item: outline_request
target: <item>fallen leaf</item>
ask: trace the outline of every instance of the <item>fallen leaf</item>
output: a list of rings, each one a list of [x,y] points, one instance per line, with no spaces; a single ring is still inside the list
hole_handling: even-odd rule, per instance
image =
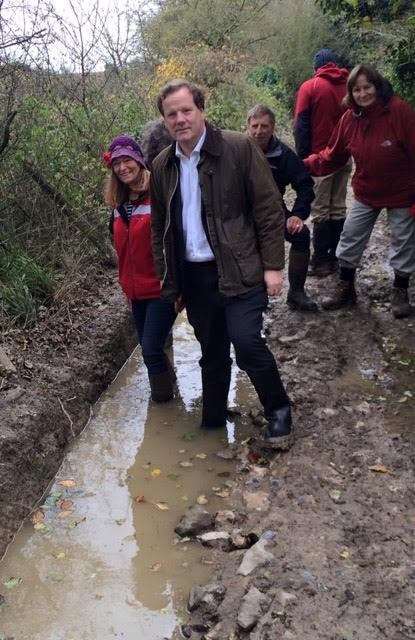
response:
[[[259,461],[261,457],[258,453],[251,451],[250,451],[247,456],[247,458],[250,463],[255,464]]]
[[[218,472],[217,475],[218,477],[225,478],[229,478],[231,474],[232,473],[228,471],[224,471],[222,472]]]
[[[159,509],[163,511],[169,510],[169,506],[164,502],[153,503]]]
[[[179,450],[179,453],[182,454],[186,453],[186,449],[183,449]]]
[[[0,609],[6,604],[6,600],[4,596],[1,593],[0,595]],[[0,635],[0,640],[2,640],[2,635]],[[4,636],[3,637],[4,639]]]
[[[389,474],[393,474],[393,472],[387,468],[387,467],[382,464],[377,464],[369,467],[369,470],[373,471],[373,472]]]
[[[408,396],[405,395],[399,399],[398,402],[399,403],[403,403],[408,401]]]
[[[185,441],[192,441],[196,438],[197,434],[194,432],[188,432],[183,435],[182,438]]]
[[[74,505],[73,501],[67,499],[63,499],[58,501],[57,506],[63,511],[68,511],[72,510]]]
[[[69,528],[72,529],[78,526],[78,525],[86,520],[86,517],[80,518],[82,519],[72,521],[69,525]]]
[[[189,461],[180,461],[179,464],[181,467],[186,468],[193,467],[193,463]]]
[[[221,489],[220,485],[219,487],[217,486],[212,486],[212,491],[217,492],[215,491],[220,491]]]
[[[413,397],[413,393],[409,390],[408,390],[404,392],[404,396],[406,396],[410,398],[411,398]]]
[[[39,523],[44,521],[43,520],[45,519],[45,515],[42,509],[37,509],[33,514],[31,520],[33,524]]]
[[[61,560],[66,558],[66,553],[62,551],[61,551],[54,554],[53,554],[56,559]]]
[[[162,473],[162,471],[160,469],[156,468],[151,471],[151,475],[154,479],[155,478],[159,477]]]
[[[217,492],[215,492],[215,495],[222,498],[226,498],[229,497],[230,493],[229,491],[225,490],[221,490]]]
[[[196,458],[202,459],[203,460],[207,458],[207,455],[204,453],[198,453],[200,454],[196,454]]]
[[[66,479],[58,481],[58,484],[61,486],[68,488],[76,486],[76,483],[74,479]]]
[[[52,531],[52,529],[50,525],[46,524],[43,522],[39,522],[34,525],[34,529],[37,531],[41,531],[43,533],[48,533]]]
[[[53,492],[46,498],[45,502],[42,506],[42,508],[46,508],[56,506],[57,503],[61,497],[62,496],[62,492]]]
[[[340,490],[334,489],[329,491],[329,495],[334,502],[337,503],[341,503],[342,493]]]
[[[137,504],[146,502],[144,495],[139,495],[134,498],[135,503],[137,503]]]
[[[62,511],[58,514],[58,518],[60,518],[62,519],[73,515],[73,511]]]
[[[340,557],[344,559],[349,559],[350,557],[350,552],[348,550],[344,550],[340,553]]]
[[[122,526],[126,521],[126,519],[124,518],[119,518],[121,519],[116,519],[115,521],[117,525]]]
[[[170,480],[175,481],[177,481],[180,477],[180,475],[172,473],[168,473],[166,477]]]
[[[208,500],[204,494],[198,496],[196,502],[200,505],[204,505],[208,503]]]
[[[3,582],[4,586],[9,590],[13,589],[23,582],[21,577],[10,577],[10,578]]]
[[[158,562],[154,564],[149,569],[153,572],[157,572],[161,569],[162,565],[160,562]]]

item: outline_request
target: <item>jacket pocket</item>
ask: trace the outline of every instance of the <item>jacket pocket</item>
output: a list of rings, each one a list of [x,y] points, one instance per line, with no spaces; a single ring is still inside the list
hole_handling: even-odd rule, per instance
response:
[[[232,246],[232,253],[239,270],[243,284],[247,286],[253,286],[257,285],[263,281],[263,269],[260,257],[255,241],[247,239],[249,240],[241,242]]]

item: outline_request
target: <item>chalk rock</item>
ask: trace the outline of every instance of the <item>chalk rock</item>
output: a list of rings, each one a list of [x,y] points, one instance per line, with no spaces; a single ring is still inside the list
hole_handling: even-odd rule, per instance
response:
[[[16,368],[9,358],[4,350],[0,346],[0,373],[9,374],[14,373],[16,372]]]
[[[253,511],[265,512],[269,510],[270,506],[269,496],[267,492],[261,491],[257,491],[253,492],[251,491],[247,491],[242,495],[248,510]]]
[[[265,565],[272,561],[274,557],[273,554],[266,550],[268,540],[262,538],[248,550],[247,550],[238,569],[237,573],[246,576],[253,572],[257,568]]]
[[[237,621],[238,626],[245,631],[250,631],[257,623],[261,615],[263,607],[267,601],[267,597],[255,587],[251,587],[242,599],[238,614]]]
[[[237,515],[233,511],[227,510],[217,511],[215,518],[215,522],[216,526],[222,526],[226,524],[233,524],[235,523],[237,519]]]
[[[203,612],[211,615],[215,613],[218,607],[222,601],[226,593],[226,589],[224,585],[220,583],[211,583],[204,586],[199,586],[193,587],[189,595],[188,606],[189,611],[193,611],[196,609],[201,608]]]
[[[213,628],[204,636],[205,640],[223,640],[223,632],[222,627],[224,626],[220,623],[219,623]]]
[[[191,506],[182,517],[175,529],[175,532],[180,536],[194,536],[214,526],[214,516],[200,505]]]
[[[229,533],[225,531],[210,531],[197,536],[201,543],[205,546],[212,548],[220,549],[225,550],[229,550],[231,543],[231,537]]]
[[[291,603],[296,601],[297,599],[296,595],[285,591],[281,589],[280,588],[277,592],[277,598],[280,603],[283,607],[285,607]]]

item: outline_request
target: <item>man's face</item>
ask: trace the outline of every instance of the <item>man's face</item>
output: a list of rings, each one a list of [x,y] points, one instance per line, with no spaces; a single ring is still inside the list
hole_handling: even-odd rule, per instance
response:
[[[258,117],[251,117],[248,124],[247,131],[248,135],[257,142],[257,143],[263,151],[267,150],[269,142],[275,130],[275,126],[270,119],[269,115],[265,115]]]
[[[185,86],[172,93],[163,100],[163,108],[165,125],[172,137],[183,147],[190,148],[194,148],[202,134],[205,126],[204,112],[195,105],[192,94]]]

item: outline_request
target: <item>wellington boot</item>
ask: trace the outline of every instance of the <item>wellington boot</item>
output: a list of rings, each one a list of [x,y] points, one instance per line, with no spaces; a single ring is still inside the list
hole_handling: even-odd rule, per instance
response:
[[[151,393],[151,398],[154,402],[161,403],[167,402],[173,399],[174,395],[173,382],[171,372],[168,370],[161,373],[155,374],[149,374],[149,378]]]
[[[402,288],[394,287],[392,295],[391,304],[393,316],[398,319],[399,319],[411,316],[415,311],[414,307],[410,305],[408,295],[408,291],[406,288]]]
[[[339,280],[332,295],[322,300],[322,307],[327,310],[334,310],[349,306],[355,305],[357,300],[357,296],[353,280],[349,281]]]
[[[318,306],[305,291],[304,286],[306,279],[310,256],[309,252],[301,252],[291,247],[289,255],[288,273],[289,285],[290,285],[287,297],[287,303],[291,309],[309,312],[314,312],[318,311]]]

